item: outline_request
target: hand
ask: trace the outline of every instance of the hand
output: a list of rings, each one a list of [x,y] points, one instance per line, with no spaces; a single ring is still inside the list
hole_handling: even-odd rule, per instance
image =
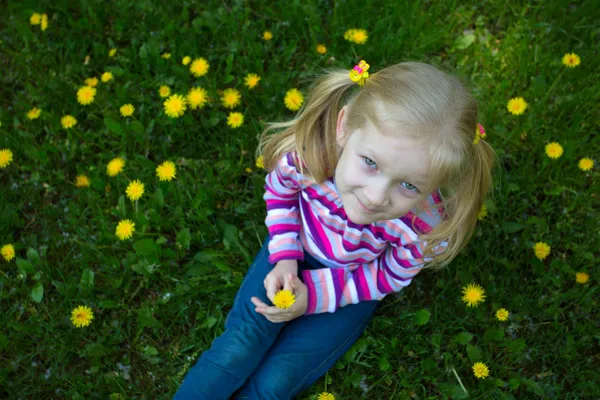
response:
[[[274,297],[277,292],[282,289],[286,289],[291,291],[291,287],[285,287],[285,276],[290,273],[297,277],[298,265],[297,260],[282,260],[276,264],[266,277],[264,281],[264,286],[267,292],[268,299],[273,303]]]
[[[252,297],[251,300],[256,307],[255,311],[262,314],[270,321],[276,323],[286,322],[296,318],[305,314],[308,304],[308,291],[306,285],[295,275],[289,273],[285,278],[284,287],[290,287],[296,298],[294,304],[288,309],[280,309],[274,306],[269,306],[256,297]]]

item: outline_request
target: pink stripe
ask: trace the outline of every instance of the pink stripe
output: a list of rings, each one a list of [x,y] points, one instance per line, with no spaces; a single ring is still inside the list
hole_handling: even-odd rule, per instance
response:
[[[307,287],[308,293],[308,304],[307,309],[305,313],[307,315],[315,313],[316,303],[316,290],[309,270],[303,270],[302,273],[304,282]]]
[[[372,296],[369,290],[368,284],[364,275],[364,268],[360,267],[354,272],[354,278],[357,291],[359,299],[359,301],[368,300],[372,300]]]
[[[379,292],[387,294],[388,293],[393,292],[393,289],[389,284],[387,280],[386,275],[382,268],[380,268],[377,273],[378,277],[377,276],[378,288]]]
[[[325,312],[328,311],[329,301],[329,294],[327,288],[327,279],[323,270],[319,269],[318,270],[314,270],[319,276],[320,286],[322,301],[322,307],[321,312]]]

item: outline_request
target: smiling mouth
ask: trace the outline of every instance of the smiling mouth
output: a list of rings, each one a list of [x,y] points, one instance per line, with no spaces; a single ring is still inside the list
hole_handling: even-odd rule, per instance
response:
[[[358,198],[357,196],[357,200],[361,207],[361,208],[367,212],[373,213],[377,211],[373,210],[372,210],[365,206]]]

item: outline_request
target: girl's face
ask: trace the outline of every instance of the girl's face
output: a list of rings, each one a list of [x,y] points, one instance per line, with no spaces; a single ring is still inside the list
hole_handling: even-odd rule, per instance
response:
[[[372,124],[368,123],[364,128],[351,132],[346,132],[345,117],[346,106],[338,114],[337,141],[343,150],[335,171],[335,182],[348,218],[353,222],[359,224],[368,224],[379,221],[396,219],[404,215],[425,198],[430,192],[428,177],[429,153],[427,148],[415,138],[398,132],[386,133],[378,132]]]

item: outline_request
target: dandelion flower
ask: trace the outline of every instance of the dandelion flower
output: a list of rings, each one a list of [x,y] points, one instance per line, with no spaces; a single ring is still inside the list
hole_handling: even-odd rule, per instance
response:
[[[41,114],[41,110],[35,107],[34,108],[33,108],[27,113],[27,117],[29,120],[33,120],[39,118],[40,114]]]
[[[562,59],[562,63],[566,66],[570,68],[574,68],[580,64],[580,58],[577,54],[573,53],[568,53],[564,55]]]
[[[283,289],[277,292],[274,297],[273,303],[277,308],[284,309],[289,309],[295,302],[295,295],[291,291]]]
[[[9,149],[1,149],[0,152],[0,168],[6,168],[13,160],[13,154],[11,150]]]
[[[583,158],[579,161],[578,166],[582,171],[587,171],[593,168],[594,166],[594,162],[592,159],[588,158]]]
[[[172,118],[177,118],[184,114],[186,107],[186,100],[182,96],[178,94],[174,94],[165,100],[163,104],[166,115]]]
[[[261,79],[258,75],[253,73],[249,73],[244,79],[244,83],[249,89],[253,89],[258,83]]]
[[[190,72],[196,77],[200,77],[204,75],[208,72],[209,68],[209,64],[206,59],[202,58],[197,58],[191,63],[190,68]]]
[[[284,100],[285,106],[292,111],[296,111],[300,109],[304,100],[304,96],[298,89],[294,88],[287,91]]]
[[[108,56],[110,57],[114,57],[116,55],[117,49],[115,48],[113,48],[109,50]]]
[[[200,87],[193,87],[188,93],[186,97],[188,103],[193,111],[198,108],[203,108],[206,103],[208,99],[206,90]]]
[[[120,173],[123,169],[125,164],[125,160],[120,157],[119,157],[112,159],[107,165],[107,174],[112,177],[113,177]]]
[[[234,108],[240,104],[241,100],[241,96],[240,92],[236,89],[230,88],[224,90],[221,98],[223,106],[227,108]]]
[[[273,36],[272,32],[267,30],[268,31],[264,31],[262,36],[265,41],[268,41],[272,39],[273,37]]]
[[[42,18],[41,14],[37,13],[35,13],[31,15],[30,20],[30,24],[33,25],[39,25],[41,22],[41,18]]]
[[[41,30],[44,31],[47,29],[48,25],[48,17],[46,13],[43,13],[41,19],[40,25],[41,23]]]
[[[477,217],[479,220],[483,220],[487,215],[488,214],[487,209],[487,208],[484,204],[479,212]]]
[[[96,87],[98,83],[98,78],[94,77],[90,77],[92,78],[88,78],[84,80],[85,85],[92,87]]]
[[[363,29],[350,29],[346,31],[344,35],[344,39],[353,43],[359,44],[363,44],[367,42],[368,36],[367,31]]]
[[[91,324],[91,322],[93,319],[93,313],[90,307],[86,306],[79,306],[73,310],[72,309],[71,316],[71,320],[73,325],[78,328],[85,327]]]
[[[495,315],[498,320],[501,321],[505,321],[508,319],[509,313],[505,308],[501,308],[497,310]]]
[[[108,82],[113,79],[113,75],[112,73],[107,71],[108,72],[104,72],[101,76],[101,81],[105,83]]]
[[[484,295],[485,291],[482,287],[476,284],[470,284],[467,286],[462,288],[462,292],[464,295],[462,299],[468,305],[466,306],[471,307],[478,306],[480,302],[484,302],[486,296]]]
[[[543,242],[537,242],[533,247],[535,255],[539,260],[543,260],[550,254],[551,248],[547,243]]]
[[[507,108],[510,113],[514,115],[520,115],[524,113],[528,105],[522,97],[517,97],[509,100],[508,105],[507,103]]]
[[[588,274],[584,272],[577,272],[576,275],[576,282],[582,284],[588,282],[589,278],[589,274]]]
[[[89,187],[90,185],[90,181],[88,177],[84,175],[79,175],[76,177],[75,186],[78,187]]]
[[[169,86],[164,85],[159,88],[159,95],[164,98],[169,96],[171,93]]]
[[[317,400],[335,400],[335,396],[331,393],[327,392],[322,392],[322,393],[318,395]]]
[[[228,117],[227,119],[227,123],[230,127],[234,128],[238,128],[239,127],[243,124],[244,118],[243,114],[238,112],[231,112]]]
[[[562,146],[558,143],[554,142],[551,142],[545,146],[545,151],[547,156],[553,159],[557,159],[558,158],[563,154],[563,150]]]
[[[246,167],[245,170],[246,173],[252,173],[252,169],[248,167]]]
[[[124,240],[131,238],[133,234],[135,231],[135,223],[128,219],[124,220],[121,220],[118,224],[116,228],[116,232],[115,233],[118,238],[123,241]]]
[[[96,89],[92,87],[88,86],[83,86],[78,89],[77,95],[77,99],[80,104],[85,105],[91,104],[94,100],[95,95],[96,93]]]
[[[160,56],[164,59],[170,59],[171,55],[171,53],[165,53]]]
[[[129,117],[133,115],[135,108],[132,104],[125,104],[120,107],[120,112],[123,117]]]
[[[264,155],[260,155],[262,156],[257,157],[255,164],[258,168],[264,169]]]
[[[77,120],[71,115],[66,115],[61,118],[61,125],[62,125],[64,129],[69,129],[76,125],[77,124]]]
[[[327,50],[326,46],[322,44],[318,44],[316,47],[316,52],[320,54],[324,54],[328,51]]]
[[[482,379],[488,376],[489,372],[488,368],[484,363],[480,362],[476,362],[472,367],[474,375],[478,378]]]
[[[183,56],[182,63],[185,67],[186,66],[191,62],[191,57],[187,56],[185,56],[184,58]]]
[[[5,261],[10,262],[15,256],[15,250],[13,245],[11,244],[6,244],[5,246],[4,244],[0,250],[0,253],[4,259]]]
[[[156,168],[156,174],[160,181],[170,181],[175,178],[176,174],[176,168],[174,163],[170,161],[165,161]]]
[[[140,199],[144,192],[144,185],[141,181],[137,180],[133,180],[135,181],[130,182],[126,189],[126,194],[129,199],[133,201]]]

